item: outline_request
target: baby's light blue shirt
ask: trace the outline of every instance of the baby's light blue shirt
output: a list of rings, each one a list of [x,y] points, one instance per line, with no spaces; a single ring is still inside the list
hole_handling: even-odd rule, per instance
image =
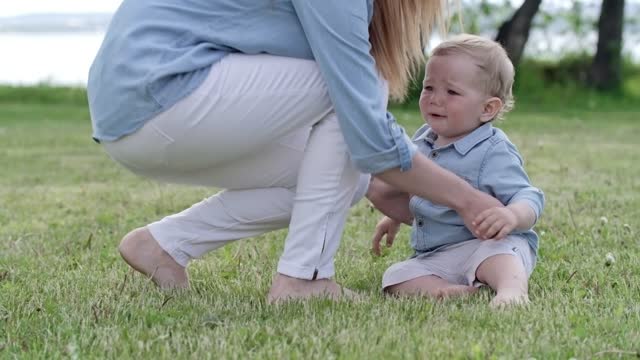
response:
[[[544,196],[541,190],[532,186],[523,166],[523,161],[516,147],[510,141],[503,131],[486,123],[464,137],[448,145],[441,147],[435,147],[436,134],[426,125],[422,126],[412,138],[418,150],[437,163],[465,180],[475,188],[496,198],[505,205],[520,201],[526,201],[535,212],[537,222],[544,206]],[[410,200],[410,208],[415,217],[412,229],[411,245],[417,253],[429,252],[443,246],[476,238],[465,226],[462,218],[453,210],[413,195]],[[539,237],[532,229],[513,233],[525,237],[533,250],[537,253]]]
[[[94,138],[99,141],[114,141],[141,128],[145,122],[194,91],[204,80],[213,64],[229,53],[266,54],[316,60],[323,75],[353,162],[362,172],[376,173],[392,168],[410,169],[415,148],[391,114],[386,111],[375,64],[370,52],[368,27],[373,14],[373,0],[124,0],[112,19],[104,40],[89,72],[88,91]]]

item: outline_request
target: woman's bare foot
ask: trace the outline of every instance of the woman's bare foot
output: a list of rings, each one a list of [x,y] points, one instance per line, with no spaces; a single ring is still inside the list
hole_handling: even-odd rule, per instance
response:
[[[358,294],[337,284],[334,280],[330,279],[308,280],[291,277],[278,273],[274,278],[268,296],[267,301],[271,304],[280,303],[291,300],[303,300],[318,297],[323,297],[335,300],[345,299],[350,300],[356,300],[360,298]]]
[[[495,309],[501,309],[513,306],[517,306],[526,305],[530,302],[528,297],[528,293],[519,289],[503,289],[498,291],[495,297],[490,301],[490,306]]]
[[[180,265],[167,253],[162,249],[146,227],[142,227],[129,232],[122,240],[118,248],[121,255],[125,261],[134,269],[151,278],[156,285],[163,289],[185,289],[189,287],[189,280],[185,268]]]

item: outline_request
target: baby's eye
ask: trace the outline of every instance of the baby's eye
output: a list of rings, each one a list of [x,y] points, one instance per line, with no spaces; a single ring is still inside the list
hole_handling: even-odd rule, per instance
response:
[[[459,93],[453,90],[448,90],[448,94],[451,95],[459,95]]]
[[[423,89],[427,91],[432,91],[433,89],[433,87],[429,85],[425,85]]]

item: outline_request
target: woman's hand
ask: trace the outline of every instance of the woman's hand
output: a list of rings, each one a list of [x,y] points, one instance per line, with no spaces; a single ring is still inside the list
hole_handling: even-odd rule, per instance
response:
[[[485,240],[490,238],[495,234],[490,234],[490,236],[485,235],[483,232],[479,232],[477,224],[479,224],[478,220],[478,216],[484,213],[485,211],[497,208],[504,208],[504,205],[495,198],[489,195],[474,189],[465,200],[466,201],[464,205],[456,210],[463,219],[466,226],[477,238]]]
[[[529,203],[525,201],[518,201],[505,207],[494,207],[483,211],[473,220],[472,225],[474,229],[472,231],[478,238],[485,239],[494,238],[498,240],[503,238],[515,230],[524,230],[531,229],[534,225],[537,218],[535,211]]]
[[[473,222],[474,230],[473,232],[479,234],[481,239],[490,239],[492,238],[498,240],[502,239],[515,230],[518,224],[518,220],[516,214],[507,207],[493,207],[480,213]]]
[[[372,250],[375,255],[380,256],[381,252],[380,244],[382,240],[382,238],[386,236],[386,247],[392,247],[393,243],[401,225],[401,222],[394,220],[389,217],[385,216],[380,220],[376,226],[374,236],[372,240]]]

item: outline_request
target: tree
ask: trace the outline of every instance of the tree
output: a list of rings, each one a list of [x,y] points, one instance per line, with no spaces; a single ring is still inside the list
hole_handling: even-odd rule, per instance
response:
[[[515,67],[517,66],[522,56],[523,51],[529,36],[532,21],[539,9],[542,0],[525,0],[523,4],[516,10],[512,17],[501,25],[495,40],[503,45]]]
[[[589,79],[590,86],[600,90],[615,90],[620,88],[621,83],[622,53],[622,39],[624,19],[624,0],[603,0],[598,23],[598,41],[596,54],[590,68]]]

